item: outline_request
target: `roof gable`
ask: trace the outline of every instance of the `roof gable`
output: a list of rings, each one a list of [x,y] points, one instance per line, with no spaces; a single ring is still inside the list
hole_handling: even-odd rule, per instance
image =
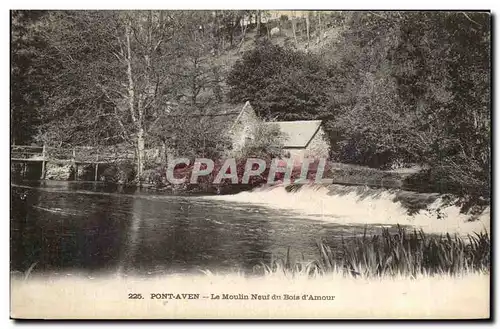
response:
[[[292,121],[270,122],[266,122],[266,124],[276,124],[280,129],[286,136],[284,143],[284,147],[297,147],[302,148],[306,147],[316,134],[320,127],[322,122],[321,120],[308,120],[306,121]]]
[[[252,106],[251,106],[249,101],[247,101],[242,107],[238,114],[232,123],[229,130],[232,131],[237,124],[238,124],[245,113],[248,113],[252,115],[255,115],[255,112],[253,110]]]

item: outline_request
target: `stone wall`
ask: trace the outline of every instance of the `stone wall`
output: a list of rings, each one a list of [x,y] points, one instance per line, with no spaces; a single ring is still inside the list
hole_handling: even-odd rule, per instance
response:
[[[50,180],[59,180],[64,181],[71,180],[75,180],[75,166],[72,164],[62,164],[47,162],[46,167],[45,179]],[[78,174],[77,179],[80,180],[93,181],[95,178],[95,165],[91,164],[80,164],[78,167]],[[102,172],[106,165],[101,164],[100,167],[99,172]]]
[[[72,167],[72,165],[68,164],[60,164],[48,162],[46,165],[46,171],[45,178],[49,180],[69,180],[71,175],[74,175]]]

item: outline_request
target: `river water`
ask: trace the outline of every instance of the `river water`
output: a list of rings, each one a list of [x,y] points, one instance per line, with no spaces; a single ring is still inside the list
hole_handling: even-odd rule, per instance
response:
[[[316,243],[320,238],[335,246],[342,237],[347,238],[364,233],[365,226],[343,225],[302,218],[300,214],[249,204],[207,199],[201,196],[178,196],[136,189],[122,189],[100,183],[86,182],[25,181],[11,185],[11,271],[24,272],[34,263],[33,273],[65,274],[75,272],[94,273],[130,273],[142,275],[153,275],[169,273],[190,273],[208,270],[213,272],[240,271],[250,274],[256,265],[269,262],[272,257],[283,257],[289,248],[293,259],[314,260],[318,255]],[[378,228],[372,226],[367,230],[379,232]]]

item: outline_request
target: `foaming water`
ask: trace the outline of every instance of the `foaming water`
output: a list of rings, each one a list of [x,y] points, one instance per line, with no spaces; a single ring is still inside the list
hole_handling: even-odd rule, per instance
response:
[[[271,208],[291,210],[307,218],[342,224],[412,225],[429,233],[449,233],[468,234],[473,232],[490,231],[490,208],[488,207],[472,222],[471,215],[460,213],[460,208],[456,206],[448,206],[444,204],[443,196],[435,194],[424,194],[412,192],[336,185],[325,186],[317,185],[305,185],[296,190],[289,191],[284,186],[262,187],[249,192],[243,192],[234,195],[208,196],[204,198],[235,202],[264,205]],[[427,204],[426,208],[411,214],[403,203],[409,204],[418,202]]]

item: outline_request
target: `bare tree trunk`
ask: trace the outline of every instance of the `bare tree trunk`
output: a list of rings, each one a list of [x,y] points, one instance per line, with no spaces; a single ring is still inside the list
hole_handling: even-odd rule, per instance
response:
[[[230,46],[232,49],[233,43],[233,39],[234,27],[235,25],[233,21],[232,24],[229,35],[230,39]]]
[[[322,14],[320,10],[318,13],[318,24],[319,38],[318,38],[320,43],[322,40],[322,29],[321,14]]]
[[[131,58],[130,35],[130,29],[131,28],[127,27],[126,35],[127,49],[127,56],[126,60],[127,64],[128,89],[128,98],[129,108],[133,122],[136,123],[136,119],[135,112],[134,108],[135,94],[134,82],[132,74]]]
[[[292,28],[295,44],[297,47],[298,43],[296,33],[296,24],[294,12],[292,12],[292,16],[291,18],[292,24]]]
[[[167,146],[166,139],[162,139],[161,141],[162,143],[162,147],[161,145],[163,155],[164,155],[165,164],[168,164],[168,151]]]
[[[241,49],[241,47],[243,44],[245,40],[246,33],[247,27],[247,25],[245,25],[242,32],[242,36],[239,44],[238,47],[237,53],[239,53]]]
[[[199,93],[197,79],[197,73],[198,65],[197,58],[195,57],[192,62],[193,62],[193,74],[191,78],[191,93],[192,91],[191,100],[191,104],[194,108],[196,106],[198,93]]]
[[[214,79],[214,92],[216,99],[218,103],[222,103],[223,99],[223,94],[222,89],[220,85],[221,80],[219,70],[217,66],[215,66],[212,68]],[[240,46],[241,48],[241,43]]]
[[[144,168],[145,147],[144,134],[144,130],[141,126],[137,134],[137,177],[140,178],[143,172]]]
[[[138,119],[137,143],[137,176],[139,183],[144,169],[145,155],[145,142],[144,117],[143,99],[140,95],[138,101],[137,105]]]
[[[216,11],[213,13],[213,17],[211,29],[212,38],[213,46],[213,50],[214,54],[218,55],[220,46],[218,28],[217,12]]]
[[[306,25],[307,41],[307,45],[309,49],[310,37],[310,28],[309,11],[306,15],[305,19],[306,21]]]
[[[131,63],[132,63],[131,47],[130,38],[131,31],[130,25],[127,25],[126,32],[126,37],[127,55],[126,60],[127,66],[128,88],[128,98],[129,108],[132,120],[137,129],[136,141],[137,149],[137,170],[136,177],[138,178],[142,175],[144,160],[144,134],[142,110],[142,103],[140,99],[137,106],[139,118],[136,117],[135,108],[135,88]]]
[[[257,27],[256,26],[257,33],[257,39],[260,35],[261,19],[261,11],[259,10],[257,10],[257,18],[256,16],[257,23],[256,21]]]

